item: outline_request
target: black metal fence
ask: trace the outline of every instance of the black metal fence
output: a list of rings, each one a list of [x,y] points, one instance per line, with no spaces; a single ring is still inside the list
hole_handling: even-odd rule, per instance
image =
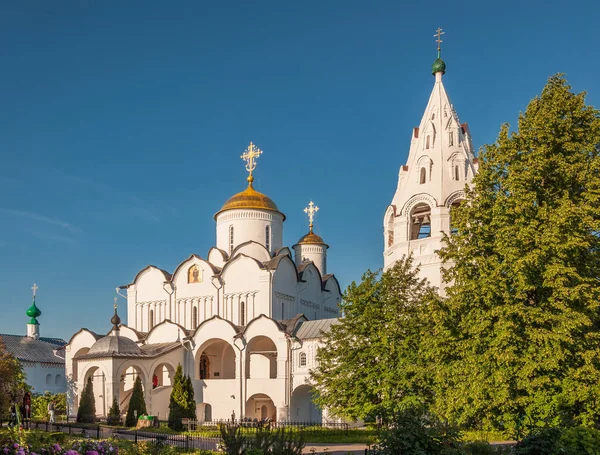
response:
[[[268,427],[272,429],[277,429],[284,428],[290,432],[303,434],[304,438],[326,434],[332,436],[348,436],[349,432],[349,427],[348,423],[334,422],[293,421],[263,421],[241,420],[226,420],[196,421],[190,420],[184,422],[189,432],[193,433],[198,432],[198,433],[217,432],[220,425],[232,426],[232,425],[240,427],[242,434],[251,434],[256,433],[257,429]]]
[[[216,451],[222,441],[220,437],[207,437],[185,434],[175,434],[148,432],[135,430],[131,431],[127,430],[118,430],[113,433],[119,438],[131,440],[135,443],[144,442],[150,442],[159,445],[168,445],[185,452],[204,450],[211,450]]]
[[[100,439],[108,438],[112,436],[112,430],[99,425],[87,424],[89,425],[72,423],[51,423],[47,421],[31,421],[28,426],[29,429],[33,429],[42,430],[48,432],[61,432],[67,434],[78,435],[91,438]]]
[[[169,445],[179,450],[186,452],[201,450],[211,450],[216,451],[221,441],[220,437],[206,437],[191,435],[170,434],[133,430],[132,431],[107,428],[100,425],[90,425],[71,423],[52,423],[48,422],[32,421],[29,425],[29,429],[35,429],[50,432],[60,432],[76,436],[98,439],[106,439],[113,438],[129,440],[137,444],[139,442],[149,442],[158,445]]]

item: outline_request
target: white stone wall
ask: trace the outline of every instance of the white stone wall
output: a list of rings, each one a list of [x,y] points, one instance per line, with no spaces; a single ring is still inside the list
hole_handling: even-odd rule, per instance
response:
[[[323,275],[327,274],[327,246],[322,244],[298,244],[294,246],[295,256],[295,262],[298,267],[300,265],[304,262],[308,262],[312,261],[320,272]]]
[[[22,362],[23,369],[26,376],[26,383],[32,387],[34,393],[44,393],[47,391],[53,393],[64,393],[67,389],[67,384],[65,374],[65,369],[64,365],[56,364],[42,364],[38,362]]]
[[[283,216],[279,213],[261,210],[242,209],[224,211],[217,216],[217,248],[221,249],[231,254],[236,247],[241,244],[250,241],[256,242],[266,247],[266,228],[269,227],[270,231],[269,246],[268,250],[271,254],[283,246]],[[233,229],[233,242],[231,242],[230,233],[231,226]]]

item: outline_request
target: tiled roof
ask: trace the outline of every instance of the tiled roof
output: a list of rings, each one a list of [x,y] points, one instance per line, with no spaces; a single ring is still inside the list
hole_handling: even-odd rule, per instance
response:
[[[77,357],[78,360],[82,360],[98,358],[152,358],[166,353],[182,346],[180,342],[172,342],[168,343],[160,343],[148,344],[140,346],[140,351],[142,352],[136,353],[131,352],[123,353],[112,352],[106,353],[107,352],[91,353],[85,354]]]
[[[57,338],[51,338],[43,337],[36,339],[25,336],[0,334],[0,339],[4,344],[7,351],[20,361],[32,362],[49,363],[64,364],[64,358],[59,357],[53,352],[68,344],[64,340]]]
[[[319,338],[323,336],[323,333],[327,333],[330,329],[332,325],[336,324],[339,320],[336,318],[332,318],[330,319],[321,319],[317,320],[305,321],[301,322],[300,326],[296,332],[296,337],[300,339],[306,339]]]
[[[304,314],[298,314],[292,318],[284,320],[279,320],[277,321],[287,333],[292,334],[298,323],[298,322],[302,320],[307,321],[307,319]]]

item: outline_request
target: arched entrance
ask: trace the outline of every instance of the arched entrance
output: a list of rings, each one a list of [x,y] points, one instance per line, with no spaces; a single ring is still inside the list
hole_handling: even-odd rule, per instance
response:
[[[274,343],[270,338],[263,336],[258,336],[251,339],[246,349],[246,377],[253,379],[272,379],[277,378],[277,349]]]
[[[78,393],[78,398],[77,402],[80,402],[81,395],[89,380],[91,378],[96,412],[96,416],[107,416],[106,388],[107,389],[106,385],[107,379],[104,373],[97,367],[92,367],[86,371],[84,378],[83,387],[80,393]]]
[[[254,394],[246,401],[245,417],[258,420],[269,420],[276,421],[276,408],[271,398],[264,394]]]
[[[142,369],[134,365],[130,365],[124,371],[123,369],[119,379],[120,383],[119,400],[119,407],[122,413],[126,413],[128,409],[135,382],[138,377],[140,378],[144,395],[146,398],[145,379]]]
[[[207,341],[198,349],[195,361],[196,369],[195,377],[198,379],[208,380],[217,379],[235,379],[235,353],[232,346],[224,340],[220,339],[211,339]]]
[[[301,385],[294,390],[291,397],[290,414],[290,421],[297,421],[322,422],[322,410],[312,401],[312,388],[307,385]]]
[[[166,363],[157,365],[153,372],[152,383],[153,389],[155,388],[172,385],[172,380],[174,376],[174,370],[172,366]]]

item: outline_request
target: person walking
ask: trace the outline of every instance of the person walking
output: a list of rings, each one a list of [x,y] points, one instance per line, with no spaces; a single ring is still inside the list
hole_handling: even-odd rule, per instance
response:
[[[48,405],[49,421],[51,423],[55,423],[55,404],[54,400],[51,400]]]
[[[17,424],[17,418],[16,407],[13,403],[10,407],[10,419],[8,423],[9,428],[15,427]]]

